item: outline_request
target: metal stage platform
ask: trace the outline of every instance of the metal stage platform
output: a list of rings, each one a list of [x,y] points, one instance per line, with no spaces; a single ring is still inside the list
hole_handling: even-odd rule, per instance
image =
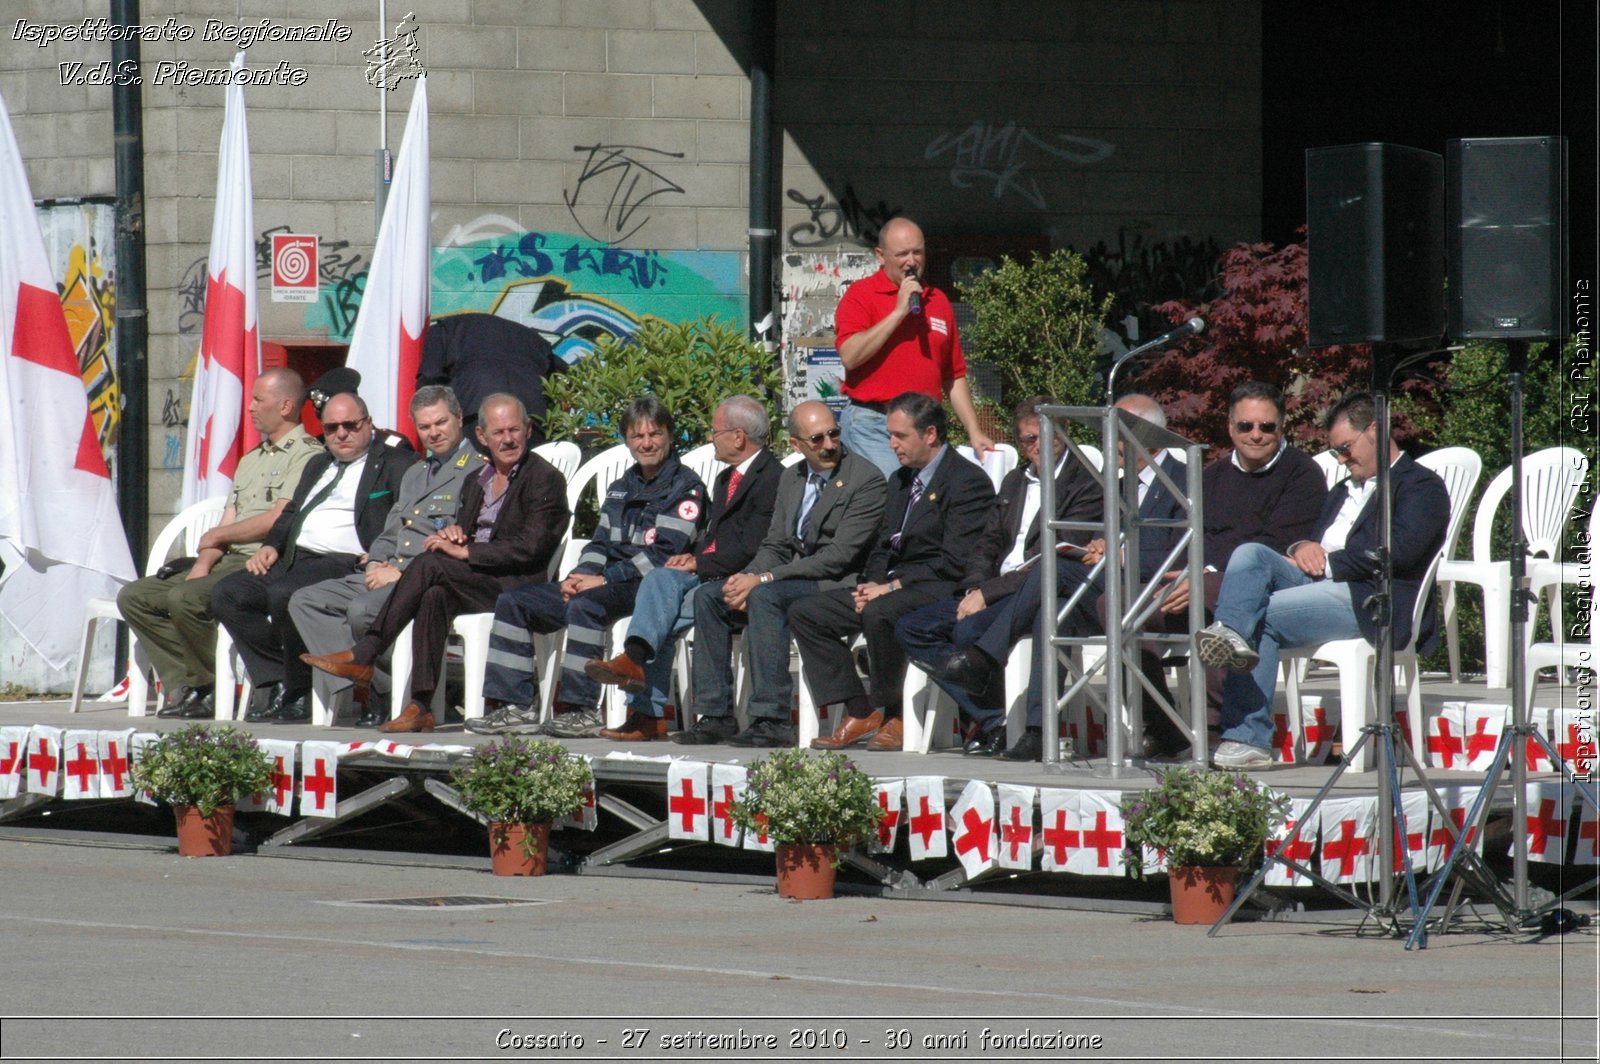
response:
[[[300,758],[328,755],[336,762],[336,808],[311,816],[303,793],[290,814],[240,811],[237,850],[267,856],[488,868],[486,831],[459,803],[447,780],[451,768],[486,739],[453,724],[427,735],[388,737],[356,729],[240,724],[261,739],[293,742]],[[672,837],[671,761],[730,765],[747,763],[765,752],[721,746],[683,747],[668,743],[620,744],[594,739],[563,741],[574,753],[591,756],[596,778],[596,807],[588,828],[558,826],[553,836],[551,870],[570,874],[701,880],[769,885],[772,881],[772,856],[759,850]],[[948,845],[945,856],[913,861],[908,851],[909,823],[886,852],[852,854],[841,871],[840,890],[896,898],[965,901],[1161,914],[1168,908],[1165,882],[1135,879],[1117,864],[1095,875],[1042,869],[1042,826],[1027,869],[993,867],[971,876]],[[1101,760],[1076,760],[1064,771],[1046,772],[1043,765],[966,757],[954,749],[924,755],[858,750],[853,758],[876,779],[942,778],[947,811],[973,780],[1051,790],[1091,791],[1114,803],[1126,792],[1147,787],[1165,763],[1153,762],[1113,779]],[[92,845],[172,846],[170,812],[129,798],[68,798],[58,782],[54,796],[24,793],[0,803],[0,838],[46,838]],[[0,703],[0,729],[46,728],[100,733],[167,732],[187,722],[130,717],[121,703],[88,703],[75,715],[64,700]],[[1308,889],[1290,887],[1261,892],[1254,918],[1327,917],[1326,900]],[[1279,767],[1260,776],[1294,798],[1309,799],[1327,782],[1334,764]],[[1506,692],[1429,679],[1424,702],[1434,709],[1448,701],[1494,702]],[[1375,797],[1377,774],[1349,772],[1339,782],[1332,798]],[[1468,788],[1482,781],[1482,772],[1430,770],[1430,781]],[[1492,819],[1487,852],[1492,863],[1506,850]],[[1537,867],[1557,882],[1563,866],[1553,863]],[[73,772],[69,751],[62,750],[61,776]],[[296,791],[317,789],[298,772]],[[1560,777],[1545,773],[1534,778],[1554,784]],[[1510,806],[1503,788],[1495,808]],[[1315,676],[1303,690],[1323,689]]]

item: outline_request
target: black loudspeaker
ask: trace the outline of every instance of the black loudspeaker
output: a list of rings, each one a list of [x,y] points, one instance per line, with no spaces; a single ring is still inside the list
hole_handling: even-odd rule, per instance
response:
[[[1449,335],[1453,338],[1558,339],[1565,337],[1566,252],[1566,140],[1560,136],[1458,139],[1447,144],[1447,254],[1449,266]]]
[[[1437,339],[1444,333],[1445,311],[1443,231],[1443,160],[1438,154],[1380,142],[1309,149],[1306,153],[1310,345],[1315,346],[1371,342],[1396,342]]]

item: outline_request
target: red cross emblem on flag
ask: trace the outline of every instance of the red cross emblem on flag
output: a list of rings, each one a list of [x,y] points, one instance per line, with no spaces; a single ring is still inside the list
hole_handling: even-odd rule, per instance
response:
[[[1585,737],[1578,724],[1574,723],[1567,726],[1567,741],[1556,744],[1556,752],[1570,767],[1577,774],[1587,773],[1592,766],[1595,759],[1596,750],[1592,730]]]
[[[1452,735],[1451,721],[1440,715],[1431,722],[1435,732],[1428,739],[1428,751],[1436,757],[1435,766],[1447,769],[1456,767],[1464,752],[1463,744],[1460,738]]]
[[[1291,763],[1295,762],[1293,736],[1289,729],[1288,724],[1287,713],[1273,713],[1273,720],[1274,729],[1271,744],[1272,749],[1278,754],[1279,760],[1285,763]]]
[[[1580,821],[1577,836],[1577,852],[1574,858],[1581,863],[1595,864],[1600,857],[1600,820],[1589,816],[1595,811],[1585,806]]]
[[[1012,805],[1009,820],[1002,823],[1001,830],[1001,841],[1003,846],[1007,848],[1010,860],[1014,862],[1020,861],[1024,852],[1031,848],[1033,833],[1032,824],[1022,822],[1022,809],[1020,805]]]
[[[698,791],[693,778],[686,776],[681,780],[681,792],[669,799],[669,815],[681,818],[681,832],[690,835],[695,835],[697,827],[697,819],[705,817],[705,796]]]
[[[1303,735],[1305,744],[1308,749],[1320,746],[1325,743],[1331,743],[1335,736],[1335,728],[1326,721],[1326,708],[1320,704],[1313,708],[1312,719],[1309,723],[1303,723]]]
[[[322,757],[312,759],[311,766],[303,773],[302,784],[303,789],[302,802],[305,794],[311,795],[313,800],[313,808],[318,811],[325,811],[328,798],[335,790],[335,777],[328,769],[326,759]]]
[[[1466,738],[1466,756],[1470,762],[1483,755],[1492,754],[1500,740],[1500,735],[1489,731],[1490,721],[1487,716],[1479,716],[1476,720],[1474,729]]]
[[[22,743],[13,740],[7,742],[0,750],[0,776],[20,775],[22,768]]]
[[[290,808],[293,790],[294,777],[293,772],[285,756],[280,754],[275,757],[275,767],[273,771],[271,783],[273,787],[278,808],[286,811]]]
[[[1110,868],[1110,853],[1114,850],[1120,852],[1123,847],[1123,834],[1119,831],[1109,829],[1107,825],[1107,814],[1103,809],[1096,812],[1095,826],[1083,832],[1083,848],[1096,850],[1098,868]]]
[[[29,754],[28,761],[28,770],[38,776],[41,786],[47,789],[53,789],[53,777],[59,765],[57,757],[52,753],[48,739],[41,737],[38,744],[38,750]]]
[[[1046,826],[1042,834],[1042,840],[1054,867],[1059,869],[1064,868],[1072,851],[1080,847],[1080,834],[1078,830],[1068,828],[1068,812],[1064,808],[1055,810],[1054,826]]]
[[[1453,807],[1448,810],[1450,822],[1453,827],[1442,825],[1434,829],[1429,838],[1430,846],[1443,846],[1446,861],[1457,840],[1470,845],[1475,841],[1477,833],[1476,825],[1469,830],[1465,830],[1465,820],[1467,811],[1466,807]]]
[[[967,808],[963,815],[961,825],[962,829],[955,839],[955,849],[959,856],[975,851],[978,859],[987,862],[990,858],[990,848],[995,822],[991,819],[985,819],[975,808]]]
[[[722,798],[713,802],[712,815],[715,822],[718,826],[718,833],[724,840],[732,840],[735,832],[735,824],[732,818],[732,810],[735,800],[734,787],[730,784],[723,784],[722,789]]]
[[[890,809],[890,798],[887,790],[879,789],[877,797],[879,806],[884,812],[877,826],[877,835],[880,845],[887,849],[892,847],[901,815],[898,801]]]
[[[112,777],[112,785],[114,790],[120,793],[124,788],[124,778],[129,768],[129,763],[119,750],[118,740],[110,739],[107,743],[107,753],[101,762],[102,771]]]
[[[934,835],[944,830],[944,820],[942,812],[931,810],[929,797],[923,796],[919,797],[920,812],[912,816],[909,822],[911,832],[920,837],[922,847],[927,850]]]
[[[1528,832],[1528,855],[1547,856],[1547,844],[1552,840],[1556,840],[1558,844],[1555,850],[1548,855],[1553,860],[1559,862],[1563,856],[1561,843],[1564,839],[1567,825],[1566,809],[1557,815],[1558,801],[1552,797],[1539,800],[1538,811],[1526,817],[1526,828]]]
[[[1280,856],[1285,860],[1304,865],[1317,854],[1314,844],[1303,835],[1295,832],[1300,822],[1291,818],[1284,824],[1284,831],[1294,836],[1290,840],[1287,834],[1284,839],[1270,839],[1265,843],[1267,856]],[[1286,865],[1282,868],[1284,883],[1291,883],[1302,875],[1298,870]]]
[[[83,795],[93,794],[96,789],[93,785],[97,782],[99,771],[98,757],[89,751],[87,743],[81,742],[75,743],[76,751],[75,756],[65,764],[67,774],[73,777],[76,790]]]
[[[1338,876],[1343,879],[1354,876],[1356,859],[1370,852],[1370,843],[1367,838],[1356,834],[1357,822],[1354,818],[1339,820],[1340,837],[1326,842],[1323,848],[1323,860],[1333,859],[1339,862]]]

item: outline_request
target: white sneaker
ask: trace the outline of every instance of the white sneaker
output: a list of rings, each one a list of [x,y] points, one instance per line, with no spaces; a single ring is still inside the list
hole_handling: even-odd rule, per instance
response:
[[[1202,663],[1209,667],[1227,669],[1234,672],[1249,672],[1259,663],[1259,655],[1242,635],[1226,625],[1219,623],[1213,623],[1195,634],[1196,652]]]
[[[464,729],[477,734],[538,734],[542,729],[539,709],[535,706],[524,707],[508,704],[498,708],[481,718],[465,720]]]
[[[1276,765],[1269,749],[1231,740],[1224,740],[1212,755],[1212,764],[1218,769],[1255,769],[1270,768]]]
[[[558,738],[581,738],[598,737],[605,724],[601,711],[597,708],[592,707],[556,715],[545,727],[545,733]]]

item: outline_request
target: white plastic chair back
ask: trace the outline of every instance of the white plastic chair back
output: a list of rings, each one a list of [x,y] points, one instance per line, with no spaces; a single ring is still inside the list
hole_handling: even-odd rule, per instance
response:
[[[1323,471],[1327,487],[1331,489],[1345,476],[1343,468],[1331,450],[1325,450],[1313,456],[1316,463]]]
[[[1554,556],[1558,553],[1562,534],[1571,507],[1588,471],[1588,458],[1575,448],[1551,447],[1525,457],[1523,467],[1522,521],[1530,555]],[[1473,561],[1493,561],[1492,535],[1495,512],[1511,488],[1512,471],[1509,465],[1492,480],[1479,504],[1473,531]]]
[[[702,481],[707,488],[709,501],[709,493],[717,476],[725,466],[716,458],[713,444],[708,443],[699,446],[681,455],[680,460],[683,465],[693,471]]]
[[[1450,501],[1451,511],[1443,555],[1445,559],[1454,557],[1457,544],[1476,484],[1480,478],[1482,469],[1482,458],[1472,449],[1464,447],[1450,447],[1439,449],[1417,458],[1418,464],[1438,474],[1444,481]]]
[[[786,468],[791,467],[805,460],[805,455],[798,451],[792,451],[781,459],[781,464]]]
[[[572,477],[568,477],[568,501],[572,511],[576,512],[585,492],[592,487],[597,497],[626,470],[633,460],[625,445],[619,444],[601,452],[579,467]]]
[[[956,450],[962,457],[979,465],[986,472],[997,491],[1005,476],[1017,467],[1019,459],[1018,451],[1013,445],[1002,443],[996,445],[994,450],[985,452],[982,461],[978,461],[971,446],[965,444],[957,446]]]
[[[581,465],[581,451],[577,445],[569,441],[553,441],[534,447],[534,453],[538,454],[556,468],[569,483]]]

